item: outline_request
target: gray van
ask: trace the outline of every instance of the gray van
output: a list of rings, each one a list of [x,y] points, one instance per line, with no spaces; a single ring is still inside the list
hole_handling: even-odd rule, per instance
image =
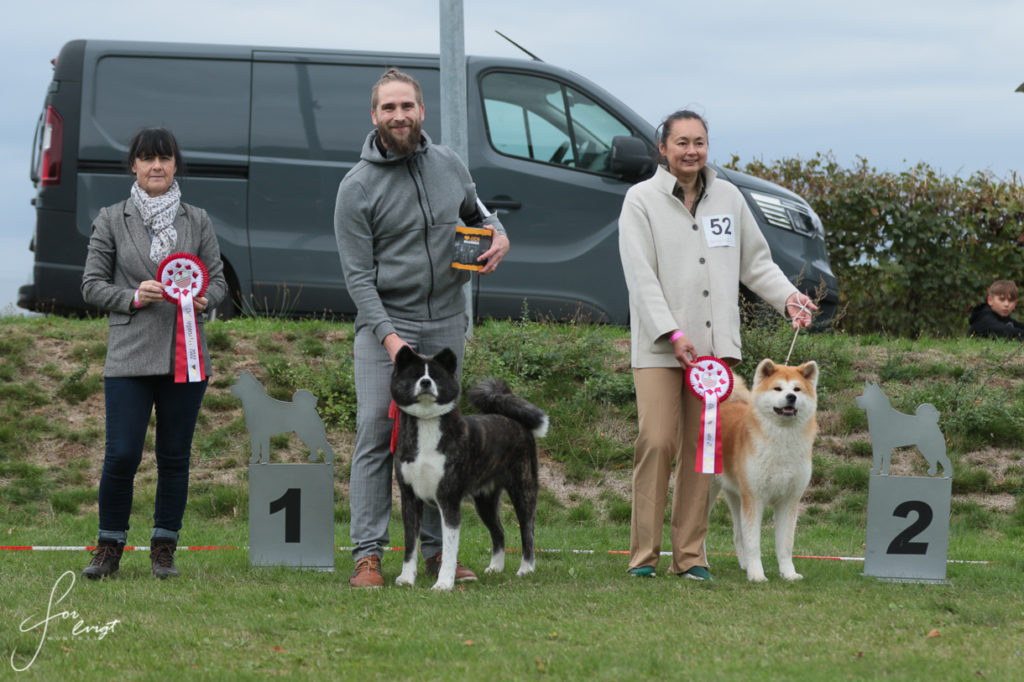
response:
[[[91,223],[100,208],[126,198],[131,179],[124,164],[128,139],[142,125],[162,125],[173,131],[181,144],[187,168],[181,176],[184,200],[207,209],[218,236],[234,301],[218,312],[229,317],[241,308],[268,313],[353,315],[356,310],[344,286],[333,229],[333,212],[338,182],[358,160],[362,140],[371,127],[369,89],[386,67],[396,66],[415,76],[422,85],[426,115],[424,130],[440,141],[440,58],[429,55],[140,42],[77,40],[65,44],[57,59],[33,147],[32,179],[37,188],[33,282],[20,288],[18,306],[33,310],[63,312],[87,311],[79,290]],[[501,214],[514,246],[495,274],[473,278],[475,313],[481,317],[518,317],[525,305],[533,315],[627,324],[628,300],[617,249],[617,218],[627,187],[651,174],[656,147],[652,125],[604,90],[576,74],[540,61],[467,57],[469,166],[484,204]],[[822,224],[805,200],[778,186],[741,173],[715,168],[743,191],[780,267],[805,291],[812,292],[824,281],[823,319],[832,318],[837,303],[837,283],[829,265]]]

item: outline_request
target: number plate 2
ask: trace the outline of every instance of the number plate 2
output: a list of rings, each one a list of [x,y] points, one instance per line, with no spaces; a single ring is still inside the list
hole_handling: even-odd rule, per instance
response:
[[[869,491],[866,548],[864,574],[880,578],[913,581],[945,581],[949,538],[949,522],[952,478],[871,475],[869,482]]]

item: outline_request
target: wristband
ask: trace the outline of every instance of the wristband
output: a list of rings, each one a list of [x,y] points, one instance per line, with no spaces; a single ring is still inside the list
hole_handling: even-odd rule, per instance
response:
[[[134,293],[133,299],[134,301],[135,307],[141,309],[142,305],[139,296],[140,290],[136,289]]]
[[[681,337],[685,335],[681,330],[676,330],[670,337],[670,342],[673,343]]]

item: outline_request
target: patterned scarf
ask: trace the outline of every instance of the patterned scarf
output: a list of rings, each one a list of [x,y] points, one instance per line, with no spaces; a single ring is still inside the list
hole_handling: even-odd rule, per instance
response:
[[[176,242],[177,234],[173,226],[173,222],[180,205],[181,194],[177,181],[174,181],[169,189],[163,194],[153,197],[141,189],[137,182],[133,183],[131,190],[131,198],[140,213],[151,238],[150,259],[158,264],[170,254]]]

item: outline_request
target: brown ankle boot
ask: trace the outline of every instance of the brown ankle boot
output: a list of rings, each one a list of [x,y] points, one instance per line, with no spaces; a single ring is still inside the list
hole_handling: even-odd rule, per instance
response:
[[[119,564],[124,548],[124,544],[108,540],[100,540],[97,547],[92,553],[92,559],[89,565],[81,572],[82,576],[94,580],[113,576],[119,571]]]
[[[153,575],[158,578],[163,579],[170,577],[178,577],[179,574],[174,565],[174,553],[176,550],[176,541],[164,539],[152,539],[150,556]]]

